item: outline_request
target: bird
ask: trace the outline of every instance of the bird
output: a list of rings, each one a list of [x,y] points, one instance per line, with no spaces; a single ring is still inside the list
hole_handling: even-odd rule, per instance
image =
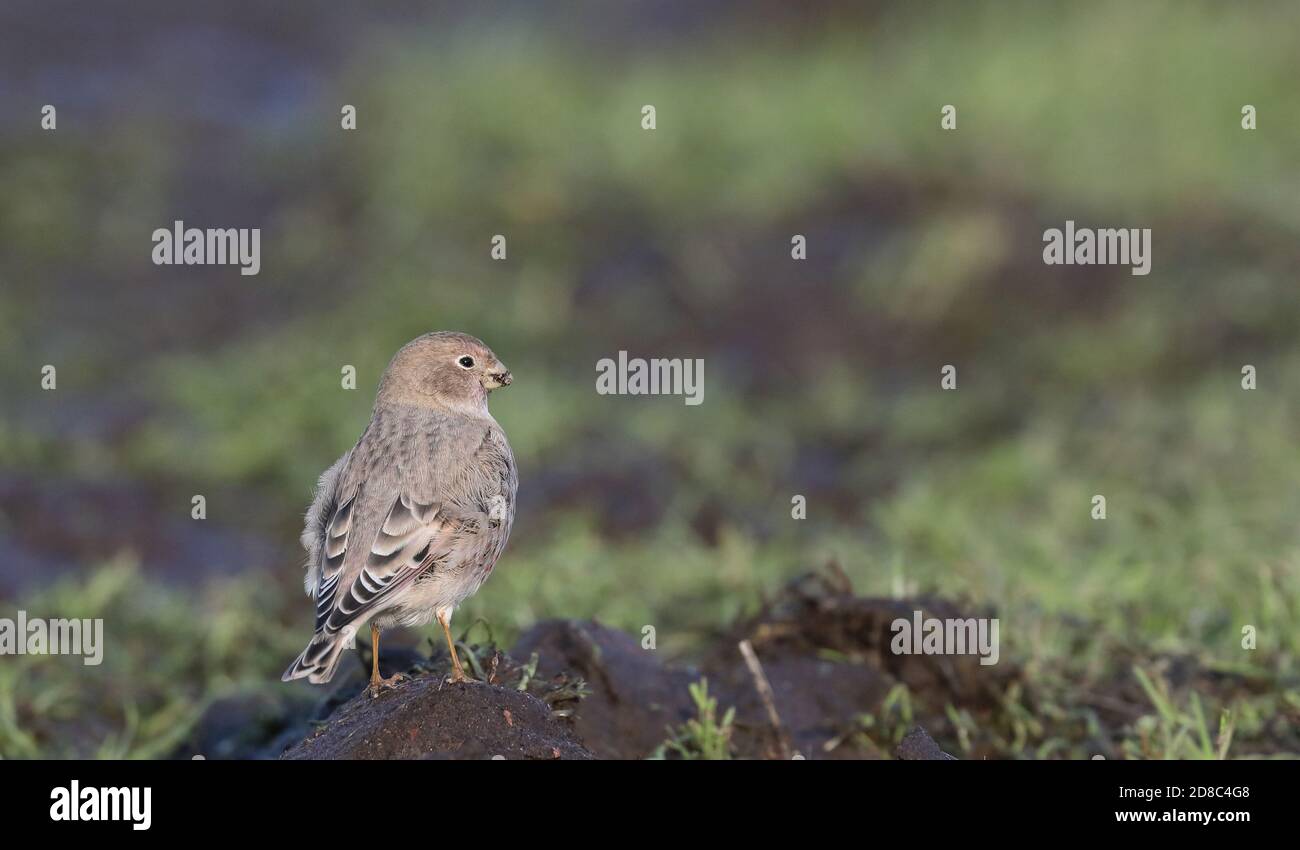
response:
[[[512,374],[488,346],[475,337],[460,332],[441,331],[424,334],[403,346],[394,356],[380,379],[370,420],[356,444],[320,476],[300,540],[307,554],[304,589],[315,602],[315,625],[312,640],[282,675],[283,682],[303,678],[318,685],[332,680],[344,650],[354,646],[357,632],[368,623],[372,642],[371,697],[405,677],[379,678],[379,635],[384,628],[425,626],[436,618],[446,639],[453,669],[450,681],[467,682],[449,627],[455,607],[476,592],[491,573],[506,545],[514,517],[518,478],[513,453],[503,430],[488,410],[488,394],[513,382]]]

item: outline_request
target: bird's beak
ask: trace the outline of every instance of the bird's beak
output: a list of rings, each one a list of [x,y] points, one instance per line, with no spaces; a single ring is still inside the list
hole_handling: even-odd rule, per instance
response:
[[[512,382],[512,373],[503,367],[496,371],[487,373],[485,385],[488,390],[509,386]]]

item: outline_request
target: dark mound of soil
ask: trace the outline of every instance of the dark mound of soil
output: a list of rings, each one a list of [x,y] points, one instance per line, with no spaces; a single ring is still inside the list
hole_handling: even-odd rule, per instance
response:
[[[580,744],[567,724],[553,716],[548,704],[529,693],[480,682],[449,683],[438,674],[420,674],[382,691],[376,698],[363,691],[338,709],[317,731],[284,753],[284,759],[509,759],[592,759],[592,754]]]
[[[751,757],[859,758],[888,758],[892,742],[917,719],[944,738],[954,731],[945,706],[957,706],[976,716],[996,710],[1006,685],[1020,677],[1019,670],[1004,660],[993,666],[981,666],[976,655],[895,654],[891,649],[891,624],[898,619],[911,620],[917,610],[927,617],[962,619],[973,615],[942,599],[924,598],[905,600],[856,597],[843,574],[833,570],[796,579],[756,615],[739,623],[711,649],[699,665],[723,704],[736,706],[736,751]],[[772,705],[770,711],[759,692],[754,669],[745,663],[737,647],[746,640],[770,686]],[[909,707],[889,718],[881,708],[891,692],[905,689]],[[781,722],[779,726],[771,720],[773,710]]]

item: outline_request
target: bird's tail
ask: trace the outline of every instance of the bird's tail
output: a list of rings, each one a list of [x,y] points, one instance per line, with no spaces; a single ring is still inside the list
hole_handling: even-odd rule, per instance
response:
[[[282,681],[286,682],[304,677],[314,684],[322,684],[330,681],[336,670],[343,651],[349,647],[349,641],[344,633],[327,634],[319,631],[304,650],[282,675]]]

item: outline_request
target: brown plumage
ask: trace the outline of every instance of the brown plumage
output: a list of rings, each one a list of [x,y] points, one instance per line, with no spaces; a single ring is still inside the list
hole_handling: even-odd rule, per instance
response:
[[[356,445],[322,475],[301,536],[307,555],[306,591],[317,603],[313,640],[283,675],[285,681],[304,677],[317,684],[331,680],[343,650],[353,645],[357,631],[369,623],[374,641],[371,691],[378,693],[378,635],[382,627],[423,625],[437,618],[451,652],[456,681],[465,678],[450,635],[449,622],[456,605],[478,590],[504,549],[513,519],[517,479],[513,456],[505,436],[486,406],[490,391],[511,384],[511,373],[482,341],[462,333],[440,332],[418,337],[397,352],[381,379],[372,418]]]

